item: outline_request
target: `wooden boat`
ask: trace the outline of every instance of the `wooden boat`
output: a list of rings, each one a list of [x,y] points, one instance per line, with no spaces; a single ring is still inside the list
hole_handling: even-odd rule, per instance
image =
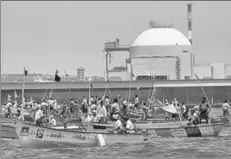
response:
[[[14,139],[18,138],[17,133],[16,135],[15,126],[14,128],[11,122],[11,124],[7,123],[1,123],[1,138],[7,138]]]
[[[142,125],[137,124],[136,127],[139,131],[140,130],[144,131],[153,137],[202,137],[219,136],[217,135],[221,132],[223,125],[220,123],[216,123],[218,124],[211,124],[195,125],[197,126],[191,125],[174,125],[164,124],[166,125],[161,124],[157,125],[153,124],[140,124]],[[101,126],[102,129],[112,128],[113,126],[110,124],[95,124],[92,126],[97,126],[99,130]]]
[[[129,144],[132,143],[147,143],[149,140],[147,133],[122,134],[113,133],[105,132],[99,133],[101,134],[91,131],[77,131],[59,130],[51,128],[33,125],[34,124],[25,123],[21,121],[17,120],[16,127],[16,132],[19,137],[20,142],[22,147],[50,147],[57,146],[61,147],[72,146],[93,146],[100,145],[98,146],[109,145],[119,143]]]

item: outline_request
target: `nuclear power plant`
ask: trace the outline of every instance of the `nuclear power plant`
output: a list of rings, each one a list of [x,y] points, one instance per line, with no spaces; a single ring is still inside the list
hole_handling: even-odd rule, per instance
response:
[[[195,73],[200,75],[201,78],[205,78],[214,79],[214,78],[221,79],[225,78],[225,63],[219,63],[207,64],[205,69],[205,65],[198,65],[196,62],[196,54],[193,50],[192,29],[192,4],[187,4],[188,16],[188,38],[183,34],[172,25],[161,24],[154,21],[150,21],[149,28],[139,35],[137,37],[131,45],[127,46],[120,46],[118,38],[115,42],[105,43],[106,69],[106,80],[114,76],[120,77],[122,81],[133,80],[151,79],[166,80],[180,80],[195,79]],[[111,55],[113,52],[117,52],[119,51],[125,51],[129,52],[129,58],[124,60],[126,61],[126,65],[123,67],[115,67],[111,70],[109,70],[108,61],[110,61]]]

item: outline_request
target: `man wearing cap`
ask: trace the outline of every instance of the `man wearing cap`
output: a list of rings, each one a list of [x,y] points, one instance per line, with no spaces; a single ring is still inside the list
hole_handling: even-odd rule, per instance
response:
[[[200,109],[200,122],[201,124],[201,120],[204,119],[205,119],[207,124],[208,124],[208,115],[210,111],[210,106],[209,106],[205,97],[202,97],[202,101],[199,107]]]

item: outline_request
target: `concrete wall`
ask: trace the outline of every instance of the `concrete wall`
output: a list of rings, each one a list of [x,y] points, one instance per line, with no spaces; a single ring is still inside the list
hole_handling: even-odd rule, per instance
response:
[[[190,103],[194,103],[199,101],[203,95],[201,90],[200,85],[202,85],[209,99],[213,98],[214,102],[218,103],[223,101],[225,99],[231,101],[231,79],[227,79],[225,80],[201,80],[199,84],[196,80],[184,80],[162,81],[133,81],[131,86],[132,90],[131,95],[133,101],[134,99],[134,95],[137,94],[144,100],[147,100],[150,89],[153,88],[153,84],[155,84],[156,90],[156,95],[161,101],[164,97],[171,101],[175,97],[180,101],[187,101]],[[47,88],[47,96],[49,96],[49,91],[54,89],[53,93],[53,97],[60,101],[68,100],[71,97],[81,100],[83,95],[84,96],[88,97],[89,93],[89,82],[76,82],[72,83],[64,82],[57,83],[25,83],[25,97],[28,98],[33,97],[36,101],[40,101],[44,95]],[[2,88],[1,93],[2,103],[7,100],[7,95],[10,94],[13,98],[15,89],[19,98],[19,103],[21,100],[21,95],[22,83],[2,83]],[[110,81],[109,86],[110,91],[113,97],[115,97],[119,94],[125,97],[128,97],[129,85],[129,81],[118,82],[114,82]],[[91,95],[104,95],[105,88],[106,86],[106,82],[93,82],[94,92],[91,93]],[[107,95],[110,95],[108,91],[107,90]],[[136,90],[138,86],[140,89]]]

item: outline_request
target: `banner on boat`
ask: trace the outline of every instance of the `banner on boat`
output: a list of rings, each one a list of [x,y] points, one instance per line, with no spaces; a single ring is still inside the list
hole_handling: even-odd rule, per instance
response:
[[[178,114],[178,113],[176,109],[173,104],[169,104],[171,105],[163,106],[162,108],[163,110],[169,113],[174,114]]]

